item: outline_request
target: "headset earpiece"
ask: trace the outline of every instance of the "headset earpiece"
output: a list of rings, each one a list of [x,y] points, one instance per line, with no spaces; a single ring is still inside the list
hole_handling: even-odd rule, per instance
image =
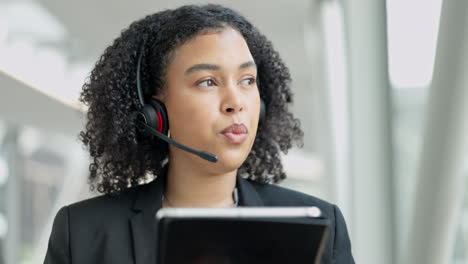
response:
[[[161,101],[152,98],[149,103],[144,105],[142,109],[138,114],[143,117],[143,121],[149,126],[162,134],[167,135],[169,127],[168,117],[167,115],[167,111],[164,105]]]
[[[165,106],[164,103],[157,99],[153,98],[150,99],[150,104],[153,108],[153,114],[157,115],[158,121],[158,125],[155,129],[165,135],[168,135],[169,125],[169,121],[167,111]]]

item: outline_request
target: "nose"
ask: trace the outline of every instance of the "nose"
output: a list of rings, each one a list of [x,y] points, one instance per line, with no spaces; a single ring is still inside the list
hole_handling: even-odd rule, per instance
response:
[[[226,91],[222,105],[222,112],[229,115],[237,114],[238,113],[244,111],[244,101],[241,93],[238,89],[238,87],[232,86],[230,87],[226,87]]]
[[[224,112],[227,114],[232,114],[243,111],[243,106],[237,104],[233,105],[235,104],[223,107],[224,108]]]

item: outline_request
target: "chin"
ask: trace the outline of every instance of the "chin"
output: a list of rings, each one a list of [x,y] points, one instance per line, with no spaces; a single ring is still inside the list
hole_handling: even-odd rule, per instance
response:
[[[216,165],[223,173],[230,172],[236,170],[242,165],[245,160],[247,156],[245,155],[240,155],[236,156],[232,155],[223,155],[221,156],[220,156]]]

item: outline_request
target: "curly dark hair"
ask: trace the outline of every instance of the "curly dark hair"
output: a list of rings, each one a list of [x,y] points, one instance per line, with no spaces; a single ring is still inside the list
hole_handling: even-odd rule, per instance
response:
[[[88,106],[87,121],[84,131],[80,131],[79,138],[90,152],[91,159],[89,181],[91,189],[103,193],[113,194],[148,181],[148,174],[156,177],[167,160],[169,150],[167,143],[144,134],[142,127],[135,124],[134,113],[142,108],[138,98],[136,86],[136,71],[138,56],[142,51],[141,74],[144,99],[160,94],[164,86],[166,70],[174,56],[174,50],[190,39],[205,32],[231,27],[241,33],[247,44],[257,66],[259,91],[266,107],[266,118],[259,125],[255,141],[251,151],[245,161],[237,171],[240,176],[264,183],[277,183],[286,178],[281,161],[280,151],[286,154],[294,142],[301,148],[303,144],[303,132],[300,127],[300,121],[290,112],[289,107],[293,100],[293,94],[290,87],[291,80],[289,71],[270,41],[242,16],[235,11],[218,5],[189,5],[152,14],[132,23],[104,52],[86,80],[79,100]]]

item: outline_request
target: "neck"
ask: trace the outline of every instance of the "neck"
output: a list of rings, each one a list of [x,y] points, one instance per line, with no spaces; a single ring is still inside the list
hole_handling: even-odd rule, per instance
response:
[[[178,164],[171,161],[168,168],[167,175],[167,179],[165,188],[166,206],[181,207],[232,207],[234,203],[233,193],[236,183],[236,176],[237,170],[232,171],[220,174],[211,174],[199,166],[184,164]]]

